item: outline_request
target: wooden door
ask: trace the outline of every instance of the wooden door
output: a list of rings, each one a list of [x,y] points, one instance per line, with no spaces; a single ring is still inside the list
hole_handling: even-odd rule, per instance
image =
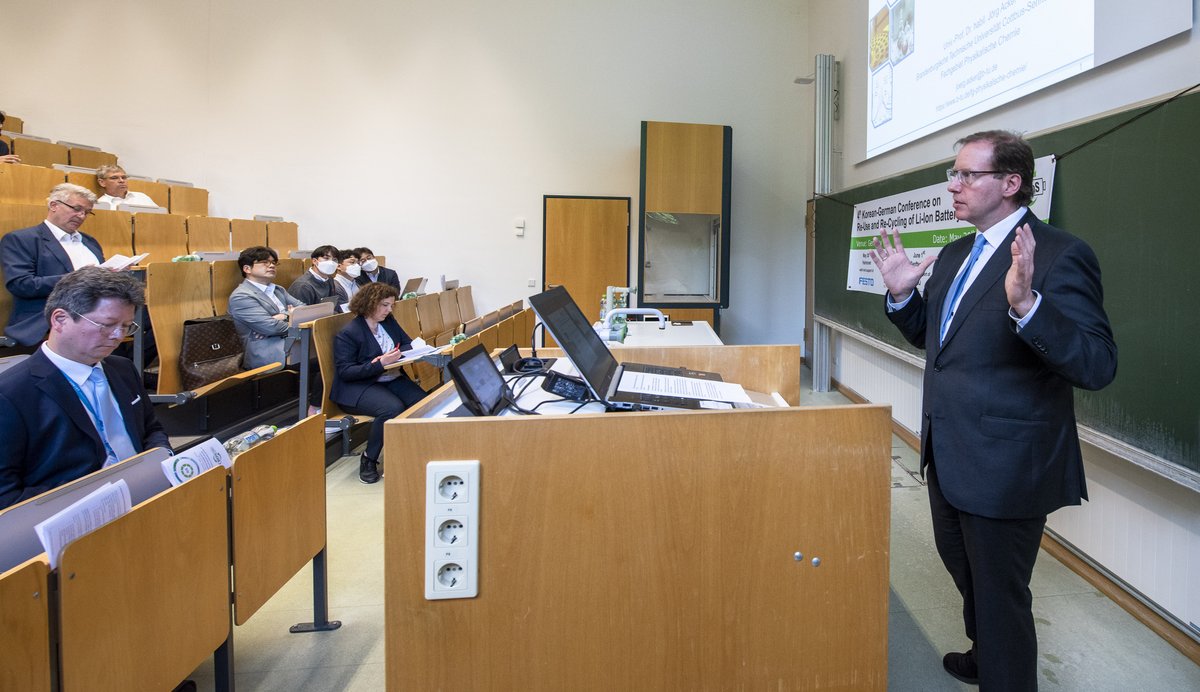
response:
[[[609,285],[629,286],[630,197],[581,197],[545,196],[544,203],[543,289],[562,284],[578,304],[586,317],[593,321],[598,320],[600,299]]]

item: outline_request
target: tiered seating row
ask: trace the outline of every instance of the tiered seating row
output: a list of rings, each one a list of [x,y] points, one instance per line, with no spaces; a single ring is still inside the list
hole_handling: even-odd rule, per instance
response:
[[[69,172],[33,165],[26,165],[23,153],[22,164],[0,166],[0,203],[44,204],[49,191],[56,185],[65,182],[70,182],[87,188],[98,194],[104,194],[98,186],[94,175],[80,172]],[[206,189],[191,186],[136,180],[129,180],[130,190],[144,192],[174,215],[208,215],[208,193]],[[21,142],[32,140],[15,140],[14,144]]]
[[[216,652],[217,690],[233,689],[232,624],[242,625],[296,573],[311,561],[314,572],[314,622],[297,625],[291,631],[330,630],[341,625],[327,618],[326,509],[323,427],[320,417],[311,417],[234,458],[232,469],[216,468],[172,489],[158,468],[162,450],[152,451],[0,512],[0,527],[24,534],[39,517],[39,505],[51,494],[77,499],[103,482],[128,478],[135,506],[128,514],[74,541],[64,551],[55,576],[43,554],[0,574],[0,600],[4,605],[0,647],[7,653],[0,661],[0,677],[5,689],[171,689]],[[57,662],[47,654],[58,651]]]

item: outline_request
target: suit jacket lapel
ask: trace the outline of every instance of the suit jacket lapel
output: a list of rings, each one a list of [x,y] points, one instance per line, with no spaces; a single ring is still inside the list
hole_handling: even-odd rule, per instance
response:
[[[32,354],[31,374],[35,377],[37,387],[48,395],[43,399],[60,408],[73,423],[99,446],[103,446],[96,428],[75,391],[63,373],[39,350]]]
[[[45,253],[55,258],[61,264],[61,271],[50,271],[51,268],[38,268],[41,274],[49,276],[58,273],[65,274],[74,271],[74,265],[62,245],[55,237],[49,226],[44,223],[39,228],[39,240]]]

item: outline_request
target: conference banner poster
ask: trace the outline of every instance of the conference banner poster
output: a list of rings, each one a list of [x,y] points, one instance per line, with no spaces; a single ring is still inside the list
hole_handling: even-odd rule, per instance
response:
[[[955,219],[951,193],[947,190],[947,183],[940,183],[856,204],[853,211],[848,264],[847,290],[884,294],[886,289],[869,253],[881,231],[895,228],[899,234],[909,260],[916,264],[929,256],[939,254],[942,248],[957,239],[975,232],[975,228]],[[1035,159],[1034,197],[1029,209],[1044,222],[1049,221],[1055,158],[1051,155]],[[917,286],[921,291],[932,270],[932,264]]]

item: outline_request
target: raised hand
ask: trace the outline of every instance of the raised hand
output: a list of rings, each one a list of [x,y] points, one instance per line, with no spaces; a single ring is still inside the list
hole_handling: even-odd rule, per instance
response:
[[[1029,223],[1015,228],[1015,238],[1011,246],[1012,263],[1005,279],[1005,288],[1008,301],[1015,314],[1020,318],[1025,316],[1036,302],[1031,288],[1034,271],[1034,252],[1036,244]]]
[[[896,301],[903,301],[912,293],[927,269],[937,258],[937,256],[928,256],[918,264],[912,263],[908,258],[897,230],[893,228],[889,230],[881,231],[879,237],[873,239],[874,248],[870,253],[871,258],[878,270],[891,297]]]

